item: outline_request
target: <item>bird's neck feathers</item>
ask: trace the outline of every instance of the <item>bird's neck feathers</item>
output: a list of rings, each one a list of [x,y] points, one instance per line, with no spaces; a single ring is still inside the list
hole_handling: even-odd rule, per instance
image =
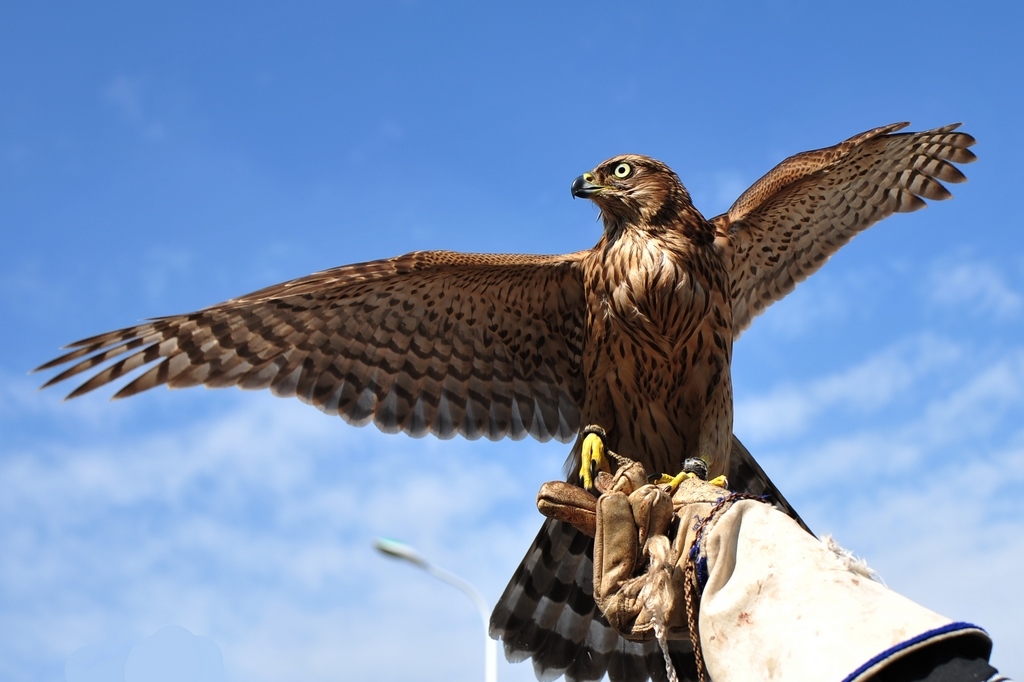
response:
[[[694,206],[686,189],[677,180],[668,186],[660,185],[635,191],[630,197],[614,206],[601,207],[605,242],[611,245],[626,233],[650,239],[656,239],[672,243],[677,242],[691,246],[712,244],[714,240],[714,229]]]

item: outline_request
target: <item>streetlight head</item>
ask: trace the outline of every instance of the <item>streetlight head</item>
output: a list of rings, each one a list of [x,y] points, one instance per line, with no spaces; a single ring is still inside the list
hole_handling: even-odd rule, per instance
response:
[[[399,541],[387,538],[377,538],[374,542],[375,549],[384,554],[391,557],[409,562],[422,568],[426,568],[429,564],[418,552],[410,546]]]
[[[377,538],[374,542],[375,549],[388,556],[408,562],[422,569],[432,576],[460,590],[469,597],[479,611],[483,624],[485,647],[485,682],[497,682],[497,641],[489,637],[490,609],[480,593],[467,581],[449,572],[432,565],[409,545],[389,538]]]

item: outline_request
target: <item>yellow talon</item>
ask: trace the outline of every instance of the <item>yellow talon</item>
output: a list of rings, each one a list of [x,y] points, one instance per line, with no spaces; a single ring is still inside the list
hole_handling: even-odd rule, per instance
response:
[[[605,451],[605,445],[603,439],[596,433],[587,433],[582,444],[581,459],[581,467],[579,473],[585,489],[590,490],[594,489],[594,479],[598,471],[602,470],[610,473],[611,469]]]
[[[667,474],[661,474],[659,478],[653,482],[658,485],[669,485],[669,493],[674,493],[680,484],[685,480],[699,477],[697,473],[683,471],[675,476],[671,476]],[[728,480],[724,475],[720,475],[707,482],[710,484],[727,490]]]
[[[682,481],[693,478],[699,478],[696,473],[688,472],[681,472],[674,476],[662,473],[655,483],[661,485],[668,484],[670,492],[674,492],[678,487]]]

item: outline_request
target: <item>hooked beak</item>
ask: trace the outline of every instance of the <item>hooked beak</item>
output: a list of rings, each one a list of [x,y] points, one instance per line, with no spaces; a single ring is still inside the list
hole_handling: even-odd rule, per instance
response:
[[[573,197],[586,198],[590,198],[605,188],[593,182],[594,178],[593,174],[588,172],[576,178],[572,183],[571,192]]]

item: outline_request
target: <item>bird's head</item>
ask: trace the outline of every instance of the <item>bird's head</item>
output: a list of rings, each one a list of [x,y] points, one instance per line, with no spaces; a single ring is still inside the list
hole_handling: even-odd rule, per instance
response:
[[[675,173],[664,163],[642,155],[622,155],[611,158],[575,179],[571,189],[573,197],[592,199],[600,208],[607,232],[611,233],[627,227],[636,227],[658,231],[666,229],[694,210],[689,194]]]

